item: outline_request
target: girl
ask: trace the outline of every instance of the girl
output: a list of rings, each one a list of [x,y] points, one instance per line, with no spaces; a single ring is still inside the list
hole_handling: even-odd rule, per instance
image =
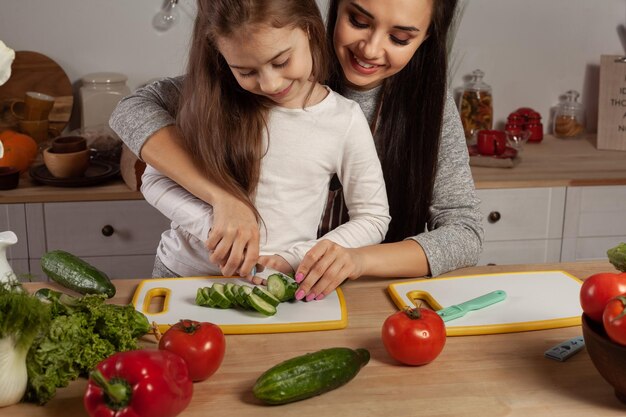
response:
[[[347,278],[354,279],[362,275],[389,277],[435,276],[458,268],[476,264],[482,247],[483,231],[461,123],[451,95],[446,93],[447,57],[447,35],[456,7],[456,0],[330,0],[327,37],[334,50],[331,86],[359,103],[372,127],[386,177],[392,219],[385,243],[351,249],[322,239],[305,257],[296,274],[301,283],[298,297],[317,298]],[[196,196],[212,205],[215,225],[207,242],[209,248],[222,238],[236,242],[231,258],[244,247],[255,247],[254,231],[259,229],[251,210],[229,197],[217,200],[214,196],[223,194],[215,184],[199,175],[186,153],[178,144],[179,133],[172,125],[170,104],[179,98],[175,80],[166,81],[142,90],[122,101],[111,119],[111,123],[128,146]],[[242,266],[229,264],[228,271],[242,270],[245,275],[254,262],[247,253]],[[170,160],[176,160],[176,171],[166,163]],[[339,217],[336,210],[327,218]],[[331,209],[342,204],[328,204]]]
[[[193,33],[187,73],[182,88],[176,124],[185,148],[202,174],[231,196],[243,203],[260,220],[260,253],[283,271],[294,271],[306,253],[316,242],[316,234],[331,176],[337,172],[344,184],[351,220],[323,237],[349,247],[382,241],[389,223],[388,208],[381,168],[367,123],[358,105],[336,94],[317,82],[326,75],[326,54],[323,21],[313,0],[208,0],[198,2],[198,12]],[[191,197],[152,167],[147,167],[142,180],[142,191],[145,197],[173,221],[171,229],[163,233],[157,252],[153,276],[187,276],[217,274],[224,270],[223,253],[236,252],[239,248],[226,238],[220,239],[213,248],[212,262],[208,262],[205,241],[211,229],[211,206]],[[242,259],[233,259],[238,266]]]

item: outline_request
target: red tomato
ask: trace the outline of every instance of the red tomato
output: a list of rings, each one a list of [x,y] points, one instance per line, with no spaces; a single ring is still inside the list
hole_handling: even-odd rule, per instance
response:
[[[423,365],[433,361],[442,352],[446,339],[446,331],[444,322],[438,314],[431,310],[423,308],[417,308],[398,312],[393,314],[386,319],[382,328],[382,340],[385,348],[391,357],[402,363],[409,365]]]
[[[188,367],[190,379],[195,382],[205,380],[215,373],[221,364],[225,351],[225,338],[223,332],[217,325],[206,322],[200,322],[189,320],[182,320],[168,329],[163,335],[159,341],[159,349],[164,349],[179,355],[184,359]]]
[[[602,322],[602,317],[606,304],[614,297],[621,294],[626,293],[626,273],[607,273],[595,274],[589,277],[583,282],[580,293],[580,300],[581,306],[585,314],[593,320],[597,322]]]
[[[606,306],[603,315],[603,322],[605,330],[610,339],[616,343],[623,345],[626,345],[626,294],[623,294],[610,300]]]

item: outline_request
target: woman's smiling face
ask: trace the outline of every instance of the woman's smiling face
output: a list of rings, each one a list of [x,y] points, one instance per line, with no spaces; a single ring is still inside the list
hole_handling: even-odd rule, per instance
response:
[[[382,84],[383,80],[399,72],[409,61],[427,36],[433,8],[433,0],[341,0],[339,4],[336,27],[334,33],[334,49],[343,71],[347,83],[354,88],[366,90]]]

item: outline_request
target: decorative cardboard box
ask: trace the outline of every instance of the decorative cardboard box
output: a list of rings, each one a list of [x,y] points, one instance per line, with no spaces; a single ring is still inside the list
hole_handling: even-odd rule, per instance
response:
[[[626,151],[626,57],[617,55],[601,55],[599,99],[598,129],[596,146],[598,149]]]

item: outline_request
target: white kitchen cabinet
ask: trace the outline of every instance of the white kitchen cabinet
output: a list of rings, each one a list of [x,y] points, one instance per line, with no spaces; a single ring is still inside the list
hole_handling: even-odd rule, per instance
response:
[[[45,252],[58,249],[67,251],[81,258],[107,273],[110,278],[147,278],[151,276],[156,250],[162,232],[169,228],[169,221],[159,212],[142,199],[129,201],[112,201],[37,203],[26,204],[30,266],[32,274],[42,274],[38,261]]]
[[[477,189],[477,194],[481,201],[481,210],[483,214],[483,225],[485,232],[485,239],[479,265],[492,264],[505,264],[559,262],[561,249],[564,206],[566,191],[565,187],[539,187],[535,188],[487,189]]]
[[[561,261],[569,261],[607,259],[606,250],[622,242],[626,242],[626,186],[602,186],[568,187],[565,208]]]

